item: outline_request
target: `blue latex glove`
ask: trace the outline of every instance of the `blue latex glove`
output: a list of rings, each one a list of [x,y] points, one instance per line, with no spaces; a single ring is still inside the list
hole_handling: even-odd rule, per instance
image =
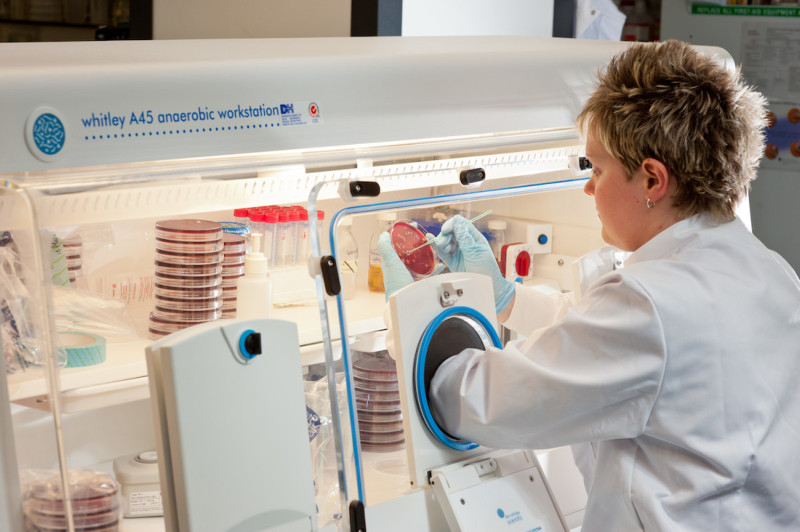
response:
[[[398,290],[414,282],[411,274],[398,256],[391,243],[391,238],[388,232],[383,232],[379,237],[377,244],[377,248],[381,255],[382,259],[382,270],[385,293],[387,298]]]
[[[434,240],[439,256],[452,271],[476,273],[487,275],[491,278],[494,295],[496,312],[500,314],[510,302],[515,292],[515,284],[504,277],[500,271],[490,246],[486,239],[474,225],[460,215],[456,215],[443,224],[440,234]]]

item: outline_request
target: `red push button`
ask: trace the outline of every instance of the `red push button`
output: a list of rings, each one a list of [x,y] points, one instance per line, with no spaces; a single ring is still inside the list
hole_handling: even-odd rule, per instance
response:
[[[522,277],[526,277],[529,275],[531,267],[531,257],[528,252],[523,250],[517,255],[515,263],[515,271],[518,276]]]

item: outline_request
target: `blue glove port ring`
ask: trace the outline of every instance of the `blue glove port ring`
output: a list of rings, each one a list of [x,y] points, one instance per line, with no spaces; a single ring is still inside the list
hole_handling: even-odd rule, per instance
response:
[[[440,313],[427,327],[420,341],[417,351],[414,364],[414,387],[418,407],[426,426],[438,440],[452,449],[464,451],[476,448],[478,444],[454,438],[443,431],[435,420],[430,408],[427,395],[426,366],[428,351],[434,334],[445,321],[454,318],[462,322],[473,336],[479,336],[488,337],[494,347],[502,347],[499,336],[490,322],[486,317],[471,307],[452,307]],[[484,349],[488,346],[481,340],[481,345],[473,345],[472,347]],[[460,350],[447,355],[447,358],[457,354]],[[477,325],[482,328],[482,336],[477,329]]]

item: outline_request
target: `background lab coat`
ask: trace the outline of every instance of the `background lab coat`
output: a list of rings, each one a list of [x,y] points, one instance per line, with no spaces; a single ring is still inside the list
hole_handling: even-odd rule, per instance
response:
[[[784,260],[765,248],[739,220],[715,226],[706,217],[693,217],[669,227],[630,256],[622,269],[603,275],[568,311],[535,289],[518,289],[515,306],[506,326],[529,336],[500,349],[467,350],[445,362],[431,383],[431,402],[447,432],[493,448],[546,448],[598,440],[596,466],[582,531],[672,530],[800,530],[800,315],[800,281]]]

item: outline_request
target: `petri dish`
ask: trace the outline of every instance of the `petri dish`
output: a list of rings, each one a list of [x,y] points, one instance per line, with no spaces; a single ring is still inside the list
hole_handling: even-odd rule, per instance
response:
[[[194,288],[215,288],[220,287],[222,283],[222,279],[220,275],[216,274],[205,276],[189,276],[171,275],[155,272],[154,279],[156,286],[161,286],[165,288],[196,289]]]
[[[402,423],[402,411],[400,410],[384,412],[375,412],[368,410],[357,409],[357,415],[359,422],[359,426],[361,423],[384,424],[391,424]]]
[[[246,253],[246,240],[244,236],[236,234],[224,233],[222,239],[225,254],[232,253]]]
[[[396,380],[390,381],[377,381],[370,379],[362,379],[364,378],[354,376],[353,381],[354,387],[356,391],[394,392],[398,392],[399,386]]]
[[[243,276],[243,273],[244,272],[230,275],[223,275],[221,284],[224,289],[236,289],[238,286],[238,279]]]
[[[72,511],[75,516],[105,514],[118,510],[118,500],[117,496],[118,486],[112,478],[104,473],[88,470],[69,470],[69,479]],[[61,479],[57,476],[53,476],[51,472],[42,472],[42,476],[23,485],[23,511],[26,515],[63,517],[65,511],[61,488]]]
[[[372,401],[378,401],[382,402],[391,401],[395,401],[400,400],[399,391],[378,392],[370,390],[365,391],[355,388],[355,396],[358,401],[368,403]]]
[[[153,316],[161,320],[174,323],[188,323],[193,325],[199,323],[215,320],[221,317],[221,309],[199,311],[177,310],[167,309],[157,306],[155,306],[152,312]]]
[[[154,295],[157,297],[190,300],[216,298],[222,296],[222,291],[220,287],[198,288],[176,288],[160,284],[156,282],[154,285]]]
[[[189,242],[173,241],[159,238],[155,238],[155,245],[156,249],[164,252],[175,253],[198,254],[217,253],[223,250],[223,241],[199,242]]]
[[[177,253],[167,252],[156,249],[155,254],[155,259],[157,263],[173,265],[196,265],[200,266],[220,264],[223,260],[223,254],[219,252],[199,254]]]
[[[356,399],[356,405],[358,410],[368,411],[373,413],[377,413],[381,412],[384,413],[388,412],[393,413],[401,410],[401,404],[400,400],[381,401],[375,400],[368,400],[364,401]]]
[[[397,377],[396,362],[390,358],[365,357],[353,362],[353,377],[364,380],[379,381],[397,381]]]
[[[149,316],[149,332],[164,335],[179,331],[188,327],[209,321],[220,318],[218,316],[207,320],[195,321],[180,319],[167,319],[158,317],[155,312],[151,312]]]
[[[223,277],[236,277],[244,275],[244,263],[239,264],[229,264],[223,265]]]
[[[195,265],[179,265],[155,261],[155,269],[156,275],[161,274],[169,276],[196,277],[201,277],[212,276],[221,274],[222,270],[221,262],[215,264]]]
[[[165,240],[187,242],[210,242],[222,240],[222,228],[219,223],[205,220],[195,219],[176,219],[174,220],[164,220],[156,222],[155,227],[155,238]]]
[[[226,268],[230,266],[243,266],[245,261],[246,254],[245,252],[237,253],[228,253],[226,249],[224,252],[223,265]]]
[[[155,307],[163,309],[193,312],[215,310],[220,308],[222,299],[218,297],[195,299],[169,298],[155,295]]]
[[[401,260],[415,280],[429,276],[434,272],[437,260],[434,247],[430,245],[424,245],[429,241],[425,238],[426,230],[418,224],[409,220],[401,220],[394,223],[389,231],[392,245]]]

